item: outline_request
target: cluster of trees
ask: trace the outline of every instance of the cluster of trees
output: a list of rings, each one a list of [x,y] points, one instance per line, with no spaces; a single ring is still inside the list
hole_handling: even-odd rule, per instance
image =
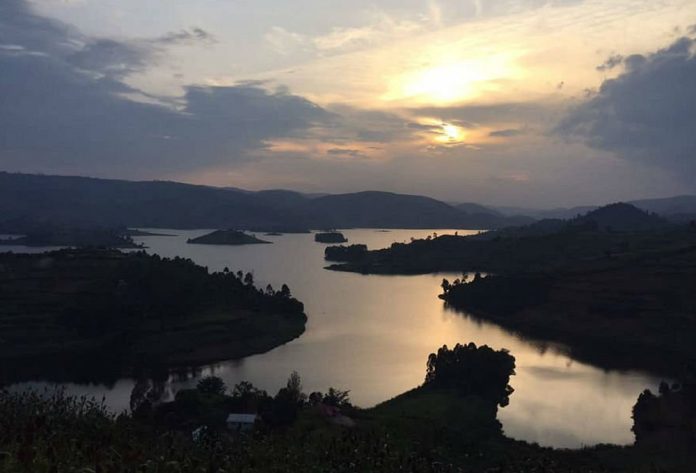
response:
[[[345,409],[352,408],[349,396],[349,392],[330,387],[326,393],[315,391],[308,395],[304,392],[301,377],[297,372],[292,372],[284,386],[274,396],[246,381],[242,381],[229,390],[221,378],[214,376],[203,377],[197,384],[196,389],[182,390],[177,393],[173,402],[160,404],[153,408],[151,403],[144,404],[135,412],[141,418],[149,418],[158,422],[163,422],[173,428],[191,429],[203,424],[214,430],[223,429],[226,415],[230,412],[245,412],[259,414],[265,425],[272,428],[292,425],[302,409],[323,404]]]
[[[656,451],[663,454],[676,455],[694,455],[696,451],[696,380],[691,375],[686,382],[680,384],[676,383],[670,386],[667,382],[661,382],[657,396],[649,390],[644,391],[633,408],[634,432],[637,446],[643,449]]]
[[[457,344],[451,350],[445,345],[436,352],[429,355],[424,386],[432,388],[453,388],[463,395],[474,395],[494,402],[502,407],[509,403],[509,397],[514,390],[509,384],[510,376],[515,374],[515,359],[507,350],[503,349],[497,351],[485,345],[477,347],[473,342],[465,345]]]
[[[333,261],[353,261],[358,260],[366,255],[368,250],[367,245],[363,244],[355,244],[347,246],[343,245],[326,247],[325,252],[325,259]]]
[[[329,231],[331,232],[316,233],[314,237],[316,242],[325,243],[343,243],[348,241],[342,233],[334,231]]]
[[[207,268],[197,265],[189,259],[177,257],[173,258],[163,258],[157,255],[149,255],[142,251],[116,258],[113,264],[91,268],[90,272],[99,273],[90,275],[94,292],[101,294],[98,299],[87,301],[81,298],[74,298],[61,307],[60,320],[68,326],[79,330],[82,335],[91,335],[109,328],[124,328],[130,324],[138,324],[146,320],[154,320],[164,325],[207,309],[216,308],[225,310],[244,309],[280,313],[301,314],[304,309],[303,304],[292,297],[290,290],[285,283],[278,292],[269,285],[264,290],[256,287],[252,273],[232,272],[226,268],[221,272],[209,273]]]

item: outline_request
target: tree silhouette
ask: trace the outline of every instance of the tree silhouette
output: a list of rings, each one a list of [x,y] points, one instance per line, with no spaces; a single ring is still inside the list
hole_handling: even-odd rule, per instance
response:
[[[201,379],[197,384],[196,389],[200,392],[206,394],[224,394],[226,390],[226,386],[222,379],[216,376],[208,376]]]
[[[513,390],[509,383],[510,376],[514,374],[515,364],[515,359],[506,349],[496,351],[485,345],[478,347],[473,343],[465,345],[458,344],[451,350],[445,345],[436,352],[430,355],[427,362],[427,369],[424,386],[436,388],[454,388],[464,395],[475,395],[493,401],[502,407],[509,403],[509,397]]]

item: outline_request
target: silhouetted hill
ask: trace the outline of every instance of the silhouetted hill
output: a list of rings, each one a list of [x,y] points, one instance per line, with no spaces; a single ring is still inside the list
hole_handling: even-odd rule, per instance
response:
[[[502,216],[503,214],[497,210],[475,203],[467,202],[463,203],[454,204],[454,207],[459,210],[469,214],[488,214],[498,216]]]
[[[179,228],[241,227],[276,222],[293,222],[301,219],[287,209],[281,209],[249,193],[210,187],[159,181],[137,182],[88,178],[0,173],[0,215],[3,220],[24,219],[57,224],[146,227]]]
[[[696,196],[692,195],[685,195],[666,198],[637,200],[629,202],[637,207],[647,211],[656,213],[671,221],[683,222],[685,221],[696,220]]]
[[[696,196],[692,195],[683,195],[674,197],[651,199],[644,199],[628,201],[627,203],[645,211],[658,214],[668,220],[675,222],[687,222],[692,220],[696,220]],[[521,207],[503,206],[498,206],[494,209],[507,217],[523,215],[532,217],[538,219],[571,219],[595,210],[600,206],[592,205],[586,205],[567,208],[563,207],[548,209],[534,209]]]
[[[425,273],[443,271],[483,271],[496,273],[528,270],[542,270],[599,259],[668,247],[679,247],[694,243],[696,236],[693,225],[674,225],[655,215],[647,213],[628,204],[612,204],[571,220],[548,219],[517,227],[510,227],[469,236],[443,235],[438,237],[415,240],[409,243],[393,243],[389,248],[369,251],[345,264],[331,265],[329,269],[366,273],[395,274]]]
[[[529,222],[526,218],[509,218],[488,213],[478,214],[466,213],[440,201],[426,197],[374,191],[316,197],[286,190],[250,191],[159,181],[138,182],[78,177],[15,174],[0,172],[0,226],[5,222],[34,222],[67,225],[85,225],[172,228],[204,228],[283,229],[369,227],[396,228],[496,228]]]
[[[547,209],[516,207],[512,206],[496,206],[494,210],[498,211],[502,215],[510,217],[517,216],[527,216],[536,219],[570,219],[594,210],[598,208],[598,206],[588,206],[562,207]]]
[[[589,212],[570,221],[570,225],[594,225],[597,230],[626,231],[638,231],[654,229],[662,227],[668,224],[667,221],[655,214],[651,214],[630,204],[624,203],[614,203]]]
[[[457,225],[464,222],[461,213],[454,208],[442,202],[430,198],[412,195],[401,195],[387,192],[368,191],[355,193],[325,196],[308,201],[305,207],[306,213],[315,218],[320,218],[324,215],[328,217],[333,227],[411,227],[415,226],[436,228]]]

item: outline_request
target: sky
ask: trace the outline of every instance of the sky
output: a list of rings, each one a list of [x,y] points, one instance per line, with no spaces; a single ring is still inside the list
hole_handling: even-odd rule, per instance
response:
[[[344,192],[380,190],[427,195],[447,201],[547,208],[696,193],[696,4],[693,0],[386,0],[382,1],[282,0],[0,0],[0,169],[4,171],[133,179],[161,179],[252,189],[285,188],[308,192]]]

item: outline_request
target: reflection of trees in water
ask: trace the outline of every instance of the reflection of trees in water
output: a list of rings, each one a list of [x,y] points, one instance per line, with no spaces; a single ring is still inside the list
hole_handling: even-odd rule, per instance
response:
[[[472,322],[478,328],[494,327],[498,330],[526,345],[530,346],[540,355],[544,355],[548,353],[558,354],[570,357],[575,355],[567,345],[554,341],[541,338],[535,338],[521,332],[509,326],[500,325],[489,318],[484,318],[464,309],[455,306],[445,301],[443,305],[445,312],[450,312],[462,317]],[[572,363],[571,359],[568,363]]]

